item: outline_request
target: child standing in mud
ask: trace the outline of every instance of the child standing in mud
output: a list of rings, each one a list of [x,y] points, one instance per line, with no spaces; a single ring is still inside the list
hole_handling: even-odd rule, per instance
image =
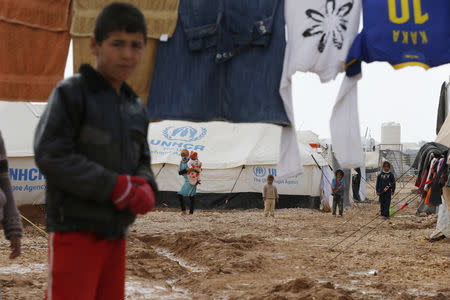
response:
[[[381,173],[377,176],[376,187],[376,192],[379,197],[380,207],[380,213],[385,219],[389,219],[389,213],[391,198],[395,191],[396,185],[395,178],[392,172],[390,171],[391,167],[390,163],[386,160],[383,164],[383,169]]]
[[[339,215],[342,216],[343,214],[343,199],[345,187],[344,178],[344,172],[340,169],[338,169],[335,173],[335,178],[333,178],[332,182],[333,202],[333,206],[332,215],[336,215],[336,210],[338,206],[339,208]]]
[[[274,176],[270,174],[267,178],[267,183],[264,187],[263,192],[263,199],[265,208],[264,209],[264,213],[265,217],[270,216],[274,217],[275,205],[276,201],[277,203],[279,199],[278,191],[277,193],[277,188],[273,185],[274,177]]]
[[[94,36],[90,41],[91,49],[96,58],[96,66],[84,65],[80,67],[79,73],[59,83],[50,95],[47,107],[41,118],[35,134],[34,148],[36,163],[47,179],[46,206],[47,210],[46,223],[49,234],[48,244],[49,254],[48,283],[45,299],[61,300],[72,299],[123,300],[125,295],[126,235],[137,214],[145,214],[154,208],[157,187],[150,165],[150,153],[147,138],[149,120],[146,109],[134,91],[125,82],[133,73],[144,56],[147,33],[147,25],[143,14],[134,6],[124,3],[112,3],[105,7],[97,17],[94,30]]]

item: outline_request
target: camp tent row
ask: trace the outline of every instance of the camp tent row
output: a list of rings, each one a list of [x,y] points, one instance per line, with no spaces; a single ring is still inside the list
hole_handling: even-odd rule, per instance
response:
[[[150,124],[148,140],[151,149],[152,165],[161,193],[159,205],[178,207],[176,193],[183,183],[183,177],[178,175],[180,157],[179,152],[184,148],[198,152],[199,157],[203,164],[202,183],[198,187],[199,208],[247,208],[262,207],[261,191],[269,174],[277,176],[276,164],[279,159],[279,145],[281,134],[281,127],[268,124],[234,124],[222,122],[194,123],[178,121],[163,121]],[[43,204],[45,195],[45,179],[34,163],[33,138],[36,126],[45,107],[45,103],[39,104],[16,102],[0,102],[0,129],[4,138],[9,159],[10,176],[17,205],[32,204]],[[281,196],[279,207],[318,207],[320,203],[322,176],[320,167],[327,166],[325,159],[317,153],[313,153],[309,145],[299,143],[305,170],[303,174],[290,178],[276,178],[275,183]]]

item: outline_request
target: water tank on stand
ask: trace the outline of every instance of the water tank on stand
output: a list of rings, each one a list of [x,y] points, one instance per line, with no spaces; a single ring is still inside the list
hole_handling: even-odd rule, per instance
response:
[[[398,123],[393,122],[389,122],[387,123],[383,123],[381,127],[381,141],[382,149],[396,150],[399,151],[401,150],[401,125]]]

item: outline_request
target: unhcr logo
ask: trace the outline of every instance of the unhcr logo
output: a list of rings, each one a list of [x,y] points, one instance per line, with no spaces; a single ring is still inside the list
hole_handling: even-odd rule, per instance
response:
[[[266,168],[258,166],[254,167],[253,168],[253,173],[255,177],[265,177],[266,175]]]
[[[178,127],[171,126],[164,129],[163,132],[164,137],[165,137],[169,140],[174,140],[186,142],[193,142],[197,141],[201,139],[206,135],[207,131],[207,129],[203,127],[199,130],[191,126],[188,126]]]
[[[270,175],[277,176],[277,170],[274,168],[267,168],[260,166],[257,166],[253,167],[253,173],[255,177],[261,177],[259,178],[265,177],[270,174]]]

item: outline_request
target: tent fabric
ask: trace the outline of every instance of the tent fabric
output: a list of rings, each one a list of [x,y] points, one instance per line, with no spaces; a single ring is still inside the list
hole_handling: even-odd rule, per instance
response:
[[[444,123],[441,128],[437,136],[435,142],[450,148],[450,118],[447,116]]]
[[[45,108],[46,104],[44,103],[39,103],[35,104],[22,102],[12,102],[0,101],[0,126],[7,151],[8,157],[26,157],[34,155],[33,148],[33,142],[35,129],[37,126],[40,116]]]
[[[197,152],[203,165],[203,169],[225,169],[238,167],[244,165],[271,164],[277,164],[279,157],[279,151],[280,129],[277,125],[255,124],[241,124],[221,122],[196,123],[180,121],[163,121],[161,122],[151,123],[148,135],[149,142],[153,164],[166,163],[172,164],[178,166],[180,159],[180,151],[184,148]]]
[[[261,193],[219,193],[202,193],[196,195],[196,209],[254,209],[256,208],[261,209],[265,207],[262,200]],[[306,208],[315,209],[319,208],[320,202],[320,197],[316,197],[297,195],[279,195],[279,200],[275,208]],[[177,199],[176,192],[170,192],[164,191],[159,193],[156,205],[158,207],[164,207],[179,208],[179,200]]]
[[[277,172],[276,165],[248,165],[243,169],[239,167],[228,169],[207,169],[202,171],[202,182],[197,188],[197,193],[217,193],[221,194],[234,193],[261,193],[266,182],[267,175],[271,174],[275,176],[274,182],[280,195],[303,195],[316,197],[320,197],[322,192],[321,187],[322,171],[317,167],[312,165],[305,167],[305,171],[300,175],[287,178],[277,178]],[[184,178],[178,175],[178,166],[170,164],[152,164],[152,169],[155,174],[158,174],[157,179],[158,186],[161,191],[179,191],[184,182]]]
[[[34,161],[33,142],[35,129],[37,126],[40,116],[45,108],[46,103],[37,103],[13,102],[0,101],[0,126],[6,147],[10,172],[10,179],[14,197],[18,206],[29,204],[44,204],[46,187],[45,179],[38,169]]]
[[[148,38],[143,59],[136,71],[127,82],[139,96],[144,104],[146,105],[154,70],[158,46],[158,41],[164,34],[168,38],[172,36],[176,26],[178,17],[178,10],[179,0],[158,0],[150,1],[141,0],[137,1],[124,1],[134,5],[140,9],[143,13],[147,23],[147,36]],[[92,37],[95,24],[95,19],[103,7],[115,1],[109,0],[77,0],[73,1],[74,14],[72,20],[71,31],[73,42],[73,61],[74,73],[78,72],[80,66],[85,63],[95,65],[95,58],[91,52],[89,45],[90,36]]]
[[[68,29],[69,20],[70,0],[61,0],[57,1],[53,0],[2,0],[0,3],[0,20],[10,23],[23,25],[34,28],[43,29],[50,31],[67,31]]]
[[[51,92],[58,82],[63,79],[70,42],[70,36],[68,31],[60,31],[56,32],[8,22],[0,21],[0,55],[3,59],[0,65],[0,99],[11,101],[24,101],[43,102],[47,100]],[[67,15],[66,11],[61,9],[61,15]],[[5,10],[2,15],[7,15]]]
[[[208,122],[198,123],[182,121],[163,121],[150,124],[148,137],[152,158],[152,164],[168,163],[178,166],[180,159],[180,151],[184,148],[198,152],[199,158],[203,165],[203,169],[226,169],[238,167],[245,165],[276,165],[280,155],[279,147],[281,132],[281,127],[271,124],[242,124],[223,122]],[[299,144],[300,153],[304,166],[316,165],[311,155],[311,153],[320,165],[327,165],[325,159],[318,154],[312,154],[309,145]]]
[[[160,39],[163,34],[167,35],[167,37],[171,37],[176,27],[178,16],[178,10],[179,0],[121,0],[123,2],[129,3],[137,7],[142,11],[147,23],[147,38]],[[80,37],[88,37],[92,36],[96,18],[102,8],[115,1],[113,0],[73,0],[73,17],[70,32],[73,36]]]
[[[134,73],[127,82],[138,95],[143,103],[146,103],[150,87],[157,54],[158,41],[153,39],[148,39],[146,45],[145,52],[142,61]],[[73,69],[74,73],[77,73],[81,65],[87,63],[94,66],[95,64],[95,57],[91,52],[89,45],[90,37],[72,37],[73,45]]]

